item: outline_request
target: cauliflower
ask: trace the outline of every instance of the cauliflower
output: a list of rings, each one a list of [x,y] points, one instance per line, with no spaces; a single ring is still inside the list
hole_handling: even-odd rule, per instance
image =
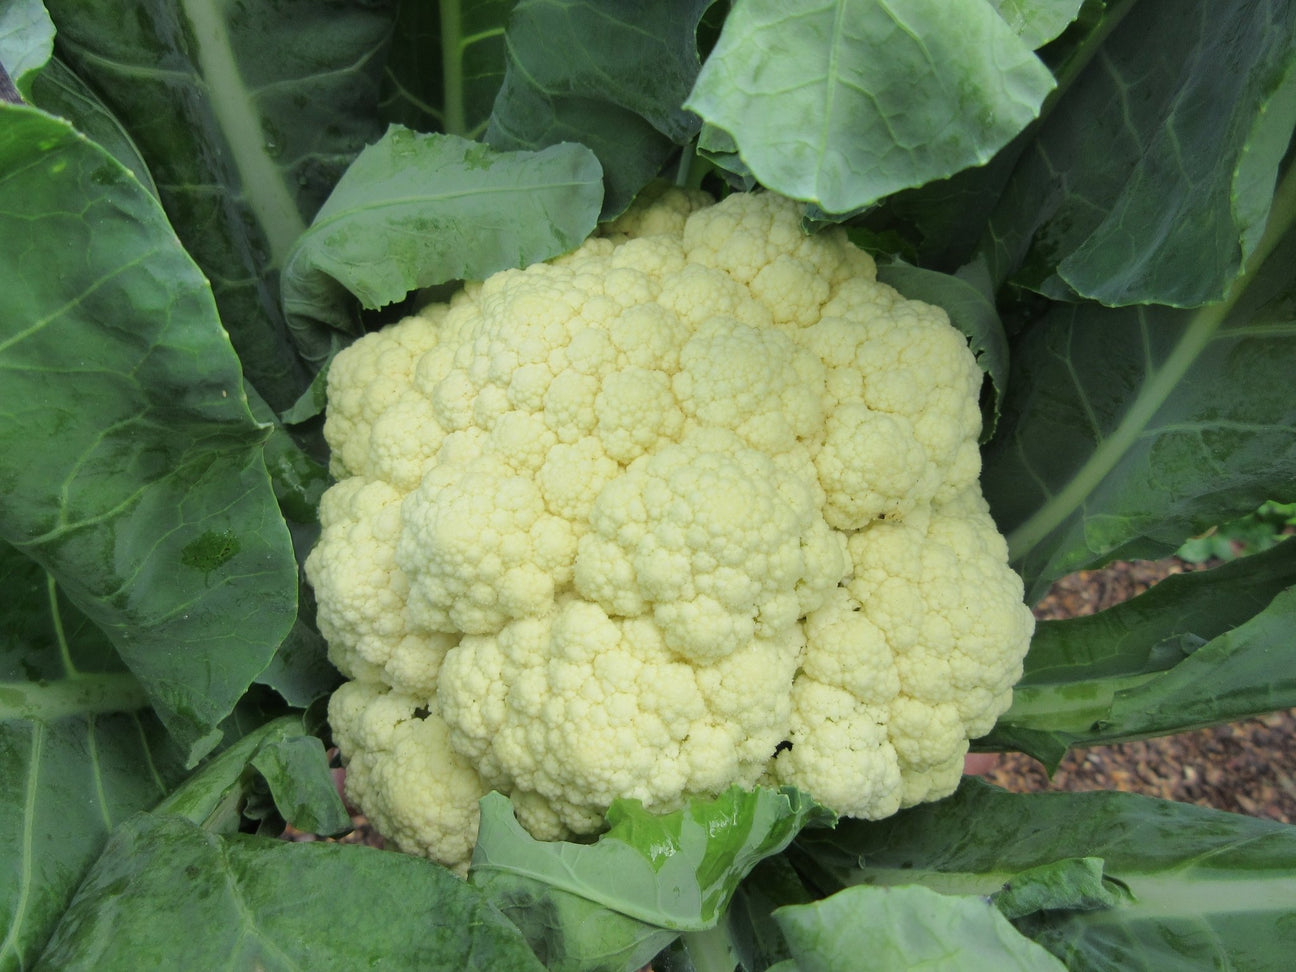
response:
[[[598,831],[610,802],[625,796],[663,813],[736,784],[794,784],[843,815],[875,819],[952,792],[970,739],[987,732],[1008,704],[1034,624],[978,486],[981,373],[963,338],[940,309],[912,300],[877,282],[873,262],[838,230],[804,235],[796,205],[773,194],[734,194],[720,203],[672,189],[648,197],[570,255],[467,285],[452,299],[359,340],[336,357],[329,375],[326,431],[336,480],[321,504],[322,535],[306,564],[332,660],[348,679],[331,700],[330,717],[353,799],[397,845],[463,871],[475,840],[477,799],[492,789],[510,794],[523,824],[544,840]]]

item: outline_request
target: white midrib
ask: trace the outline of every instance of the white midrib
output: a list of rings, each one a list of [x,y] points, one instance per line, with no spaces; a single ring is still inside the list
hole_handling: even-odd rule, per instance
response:
[[[204,0],[182,0],[182,9],[191,26],[197,45],[197,65],[219,125],[225,135],[242,187],[242,191],[266,236],[270,251],[270,266],[281,269],[290,250],[306,227],[281,169],[270,155],[256,106],[235,62],[227,29],[222,17],[225,4]]]
[[[1030,517],[1007,535],[1011,559],[1016,563],[1071,516],[1098,487],[1130,450],[1185,375],[1210,343],[1251,281],[1254,275],[1296,217],[1296,166],[1293,166],[1277,189],[1265,231],[1238,278],[1222,302],[1201,308],[1192,314],[1174,351],[1160,366],[1150,371],[1138,394],[1117,426],[1090,456],[1061,491],[1055,494]]]

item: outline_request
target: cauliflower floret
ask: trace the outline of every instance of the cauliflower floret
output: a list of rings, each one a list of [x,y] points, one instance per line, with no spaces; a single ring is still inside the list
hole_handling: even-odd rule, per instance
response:
[[[450,728],[418,698],[371,682],[355,681],[344,683],[330,699],[329,718],[337,746],[348,755],[346,786],[349,799],[363,808],[381,833],[403,851],[432,857],[465,874],[478,828],[477,802],[489,791],[472,765],[450,746]]]
[[[400,846],[463,871],[476,833],[476,800],[489,788],[511,795],[521,823],[544,840],[597,831],[612,800],[630,796],[661,812],[735,784],[792,783],[841,813],[873,819],[953,790],[970,739],[987,732],[1008,704],[1034,624],[978,487],[981,370],[942,310],[903,297],[877,281],[874,263],[838,230],[805,235],[796,205],[771,194],[735,194],[715,206],[698,194],[658,188],[577,250],[546,264],[499,273],[341,351],[330,370],[327,424],[335,484],[321,503],[322,537],[306,563],[332,659],[348,678],[329,708],[354,800]]]

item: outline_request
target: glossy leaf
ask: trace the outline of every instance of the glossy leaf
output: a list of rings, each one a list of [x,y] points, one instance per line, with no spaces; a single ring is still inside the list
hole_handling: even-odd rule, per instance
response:
[[[1018,266],[1014,281],[1056,299],[1092,298],[1109,305],[1156,303],[1190,307],[1222,299],[1256,244],[1265,223],[1279,164],[1286,153],[1296,118],[1296,6],[1234,0],[1186,8],[1174,0],[1142,0],[1105,41],[1097,62],[1072,86],[1027,151],[991,224],[998,280]]]
[[[985,0],[879,2],[875,0],[830,0],[793,6],[771,0],[747,0],[734,8],[685,105],[730,134],[744,163],[762,185],[788,196],[815,203],[828,213],[848,213],[888,195],[986,162],[1036,116],[1053,83],[1052,75],[1026,45]]]
[[[137,811],[152,806],[182,777],[182,754],[150,711],[143,687],[126,670],[102,633],[63,596],[47,572],[6,544],[0,543],[0,730],[0,868],[7,877],[0,886],[0,969],[30,968],[112,827]]]
[[[1056,305],[1014,345],[1010,385],[997,438],[986,451],[982,482],[993,512],[1033,598],[1060,575],[1120,558],[1157,557],[1173,551],[1187,538],[1256,508],[1266,500],[1296,500],[1296,401],[1289,382],[1296,371],[1296,280],[1289,270],[1296,258],[1296,175],[1288,173],[1275,200],[1269,228],[1227,301],[1189,312],[1160,307],[1106,309],[1091,305]]]
[[[346,0],[327,4],[309,0],[215,4],[198,0],[48,0],[58,32],[60,54],[82,79],[91,84],[126,127],[148,160],[170,218],[187,250],[207,275],[249,379],[276,409],[290,406],[311,377],[297,357],[279,307],[277,277],[292,246],[341,173],[362,146],[382,133],[376,114],[380,76],[394,9],[390,0]]]
[[[700,121],[682,107],[701,66],[696,37],[699,23],[712,0],[673,0],[648,4],[627,0],[522,0],[515,8],[507,30],[508,66],[485,137],[491,145],[503,149],[536,149],[566,141],[585,143],[599,158],[607,184],[602,216],[606,219],[620,214],[674,151],[696,135]]]
[[[401,300],[412,290],[463,278],[482,279],[501,269],[526,266],[575,248],[595,227],[602,194],[601,175],[596,158],[582,146],[567,143],[536,152],[498,152],[483,144],[450,135],[424,135],[395,126],[359,156],[290,254],[282,279],[286,312],[307,356],[323,361],[341,334],[357,333],[357,304],[374,309]]]
[[[915,807],[880,822],[845,821],[835,832],[812,832],[798,841],[797,860],[830,887],[862,884],[883,886],[918,885],[947,895],[996,895],[1019,874],[1061,861],[1084,857],[1102,859],[1104,877],[1121,885],[1109,907],[1044,909],[1017,920],[1017,927],[1061,958],[1073,972],[1139,968],[1193,971],[1226,968],[1284,969],[1296,944],[1296,827],[1189,805],[1112,792],[1011,794],[971,778],[949,799]]]
[[[9,282],[0,294],[0,482],[6,500],[0,512],[0,535],[48,569],[74,604],[103,629],[178,741],[196,761],[220,739],[216,727],[272,657],[296,615],[296,564],[261,456],[265,433],[248,411],[237,360],[221,327],[207,282],[176,240],[156,202],[124,168],[61,121],[29,108],[0,107],[0,171],[5,171],[5,208],[0,214],[0,274]]]
[[[218,836],[175,814],[141,814],[120,826],[85,881],[36,969],[64,972],[162,968],[179,961],[191,968],[255,968],[275,972],[292,972],[305,968],[330,972],[361,968],[399,970],[453,968],[473,972],[539,972],[543,969],[514,928],[482,895],[445,869],[420,859],[355,845],[287,842],[243,835]],[[335,897],[339,889],[346,889],[346,902]]]
[[[760,789],[749,792],[734,788],[714,799],[692,801],[686,809],[663,815],[648,814],[637,801],[617,800],[607,814],[609,829],[593,844],[535,841],[518,823],[506,798],[492,793],[483,799],[481,827],[470,870],[469,881],[484,890],[519,926],[549,968],[639,967],[683,931],[701,931],[716,925],[740,881],[758,862],[781,851],[804,825],[831,823],[833,815],[797,791]]]

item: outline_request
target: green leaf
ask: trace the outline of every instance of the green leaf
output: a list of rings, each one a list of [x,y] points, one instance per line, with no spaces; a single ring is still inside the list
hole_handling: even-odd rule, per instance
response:
[[[309,455],[287,431],[269,406],[250,385],[244,385],[253,416],[271,430],[264,446],[264,459],[279,507],[288,525],[297,562],[303,564],[319,535],[318,508],[321,496],[330,482],[326,467]],[[328,694],[337,686],[341,676],[328,660],[326,644],[316,628],[316,605],[313,591],[305,581],[303,572],[299,577],[297,616],[290,632],[281,643],[270,663],[257,677],[257,683],[272,687],[288,704],[304,708]]]
[[[817,899],[805,885],[785,853],[760,862],[739,886],[726,913],[724,924],[744,970],[768,969],[779,962],[791,960],[792,953],[773,918],[773,911],[786,905],[810,903]]]
[[[102,633],[66,599],[47,572],[5,543],[0,543],[0,731],[0,867],[7,878],[0,885],[0,969],[29,968],[114,825],[158,801],[182,775],[182,755],[150,710],[143,688],[127,671]]]
[[[1066,968],[1044,949],[1019,934],[990,902],[981,897],[947,896],[920,886],[880,887],[853,886],[812,904],[787,906],[773,913],[801,972],[850,972],[859,968],[863,956],[873,968],[940,970],[951,972],[1063,972]]]
[[[988,296],[989,281],[981,264],[969,265],[958,277],[896,262],[878,265],[878,280],[893,287],[906,297],[937,305],[948,313],[951,323],[967,336],[970,347],[990,381],[990,393],[985,402],[981,441],[989,440],[995,430],[1001,398],[1007,385],[1009,357],[1008,342],[993,299]]]
[[[1084,0],[988,0],[1014,32],[1032,49],[1037,49],[1057,37],[1076,19]]]
[[[1012,371],[998,435],[986,451],[982,483],[998,524],[1008,537],[1012,558],[1025,577],[1031,597],[1038,597],[1057,576],[1117,559],[1154,558],[1174,551],[1186,538],[1257,507],[1266,500],[1296,500],[1296,400],[1289,387],[1296,369],[1296,280],[1289,270],[1296,260],[1296,174],[1293,169],[1280,184],[1265,237],[1253,252],[1247,273],[1236,281],[1227,301],[1189,312],[1159,306],[1110,310],[1093,305],[1056,305],[1014,345]]]
[[[76,129],[110,153],[121,164],[128,169],[154,197],[159,197],[159,191],[139,150],[130,136],[97,95],[60,60],[50,61],[32,82],[31,101],[39,108],[67,119]]]
[[[831,214],[855,211],[899,190],[920,185],[987,161],[1036,116],[1054,81],[1048,70],[985,0],[891,0],[827,0],[793,7],[775,0],[745,0],[735,6],[685,105],[731,135],[742,159],[760,183],[787,196],[812,202]]]
[[[1226,722],[1296,706],[1296,679],[1284,658],[1296,618],[1296,541],[1289,541],[1269,551],[1207,571],[1172,576],[1144,594],[1091,617],[1040,623],[1011,706],[981,747],[1025,750],[1053,768],[1067,746],[1130,740]]]
[[[1017,873],[991,899],[1006,918],[1015,919],[1045,911],[1068,910],[1096,910],[1108,908],[1133,899],[1125,885],[1105,877],[1103,860],[1094,856],[1058,860]]]
[[[412,0],[402,0],[392,36],[392,44],[386,64],[380,107],[384,120],[420,131],[438,131],[475,139],[483,133],[504,76],[505,62],[504,26],[514,2],[508,0],[444,0],[435,4]]]
[[[0,8],[0,66],[22,94],[29,95],[33,81],[52,56],[55,34],[55,28],[41,0],[7,0]]]
[[[602,215],[607,220],[622,212],[646,183],[656,176],[669,155],[696,136],[700,121],[682,106],[698,74],[700,63],[696,36],[700,21],[713,0],[675,0],[652,3],[618,0],[520,0],[507,29],[508,67],[485,137],[490,144],[500,149],[536,149],[567,141],[585,143],[599,158],[607,185]]]
[[[216,300],[250,380],[277,410],[290,406],[311,376],[297,356],[279,305],[277,277],[292,246],[347,165],[363,145],[382,134],[376,111],[383,61],[394,14],[391,0],[286,0],[274,3],[214,3],[196,0],[49,0],[63,59],[97,91],[135,139],[159,185],[166,210],[184,245],[211,281]]]
[[[461,278],[482,279],[504,268],[521,267],[553,257],[578,246],[595,227],[603,188],[597,160],[582,146],[565,143],[536,152],[498,152],[485,145],[450,135],[420,134],[395,126],[356,159],[289,256],[282,280],[286,313],[308,358],[323,360],[341,333],[358,333],[355,300],[367,308],[379,308],[404,298],[410,291]]]
[[[1177,0],[1142,0],[1107,39],[1097,61],[1070,88],[1023,159],[992,222],[997,279],[1020,266],[1014,281],[1060,301],[1087,296],[1108,305],[1155,303],[1192,307],[1222,299],[1256,244],[1264,226],[1278,170],[1296,124],[1296,7],[1235,0],[1198,6],[1187,12]]]
[[[1073,972],[1171,968],[1191,972],[1228,968],[1285,969],[1296,944],[1296,827],[1188,805],[1114,792],[1013,794],[969,778],[951,798],[914,807],[879,822],[844,821],[835,832],[808,832],[796,843],[798,865],[813,868],[827,887],[857,885],[919,885],[945,894],[987,896],[1016,881],[1016,876],[1055,862],[1087,857],[1103,859],[1107,886],[1116,892],[1113,905],[1095,910],[1046,909],[1016,921],[1017,927],[1061,958]]]
[[[301,715],[277,717],[241,734],[230,746],[211,758],[155,807],[158,813],[180,816],[211,833],[232,834],[240,828],[250,798],[261,781],[268,787],[275,807],[289,824],[310,833],[335,834],[351,829],[351,819],[336,789],[321,741],[307,733]]]
[[[739,882],[760,861],[782,851],[803,826],[831,823],[832,814],[792,789],[744,791],[736,787],[712,800],[694,800],[685,809],[664,815],[648,814],[636,800],[617,800],[606,814],[610,829],[592,844],[535,841],[518,823],[506,798],[496,793],[483,797],[481,827],[469,874],[469,881],[482,889],[516,922],[549,968],[638,968],[683,931],[700,931],[713,927],[723,914]]]
[[[0,216],[0,274],[8,283],[0,292],[0,467],[0,535],[52,572],[71,601],[105,632],[173,734],[195,762],[220,739],[216,727],[269,661],[296,617],[296,563],[261,455],[265,431],[248,412],[238,362],[220,325],[207,281],[179,245],[156,202],[122,166],[65,124],[32,108],[0,106],[0,171],[6,172]]]
[[[36,969],[40,970],[112,972],[174,966],[178,960],[187,968],[256,968],[269,972],[438,969],[462,969],[468,972],[543,972],[515,928],[476,891],[446,870],[425,860],[354,845],[286,842],[243,835],[220,836],[208,833],[179,816],[141,813],[119,828],[84,882]]]
[[[260,747],[250,761],[250,765],[266,780],[275,806],[289,824],[306,833],[329,835],[343,833],[352,829],[352,820],[337,790],[328,763],[328,758],[320,738],[308,735],[295,735],[287,738],[274,740]]]

